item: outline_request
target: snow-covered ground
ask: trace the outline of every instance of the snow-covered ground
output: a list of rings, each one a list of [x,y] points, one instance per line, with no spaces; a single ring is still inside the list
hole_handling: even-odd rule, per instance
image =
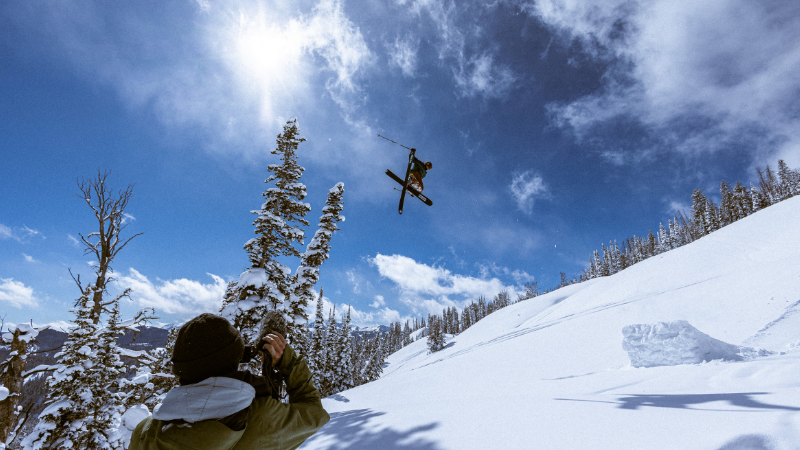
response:
[[[706,449],[710,450],[757,449],[800,449],[800,200],[795,197],[735,223],[692,244],[649,259],[612,276],[572,286],[497,311],[459,335],[451,338],[444,350],[429,355],[423,339],[390,356],[382,379],[322,400],[333,419],[301,449]],[[701,333],[724,343],[776,352],[739,361],[718,361],[634,369],[622,344],[624,326],[685,320]]]

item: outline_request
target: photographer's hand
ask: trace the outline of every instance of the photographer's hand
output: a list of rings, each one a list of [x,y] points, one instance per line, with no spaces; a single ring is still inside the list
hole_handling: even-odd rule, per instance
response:
[[[264,337],[263,340],[267,342],[262,348],[270,353],[272,357],[272,366],[276,367],[280,361],[280,360],[283,355],[284,349],[286,345],[286,341],[280,333],[274,332]]]

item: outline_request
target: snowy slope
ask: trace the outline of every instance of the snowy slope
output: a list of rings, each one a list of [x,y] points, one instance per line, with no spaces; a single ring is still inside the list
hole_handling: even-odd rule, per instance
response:
[[[800,254],[800,198],[790,199],[735,223],[692,244],[649,259],[612,276],[572,286],[499,310],[449,341],[445,350],[428,355],[423,339],[392,355],[382,379],[322,400],[333,419],[301,449],[528,449],[800,449]],[[703,333],[730,344],[766,348],[780,353],[744,362],[715,361],[699,364],[633,369],[621,343],[623,326],[685,320]]]

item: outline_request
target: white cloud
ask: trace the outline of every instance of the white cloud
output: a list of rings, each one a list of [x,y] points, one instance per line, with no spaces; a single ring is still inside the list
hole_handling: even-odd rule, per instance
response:
[[[456,85],[461,95],[469,97],[481,95],[487,98],[503,98],[513,86],[517,78],[509,68],[495,63],[492,55],[485,53],[473,57],[461,66],[455,74]]]
[[[351,322],[352,326],[366,327],[378,325],[387,325],[392,322],[404,321],[412,318],[408,316],[403,316],[397,311],[384,306],[384,308],[369,312],[361,311],[345,303],[338,303],[335,307],[337,322],[341,322],[342,317],[350,310]],[[315,300],[309,303],[306,310],[310,322],[314,322],[316,315],[317,302],[319,297],[316,291],[314,295]],[[330,312],[334,309],[334,304],[328,297],[323,297],[323,319],[327,322]]]
[[[453,306],[462,307],[470,301],[482,296],[490,299],[503,290],[508,291],[513,296],[516,292],[513,286],[505,286],[498,278],[482,279],[456,274],[442,267],[434,267],[419,263],[410,258],[400,255],[394,255],[390,256],[378,254],[369,262],[377,267],[380,275],[394,282],[400,292],[400,299],[411,308],[414,313],[419,314],[433,313],[440,314],[443,308]]]
[[[514,174],[510,188],[512,195],[517,204],[518,208],[526,214],[531,214],[535,200],[541,198],[547,198],[549,195],[548,190],[541,176],[535,175],[530,171],[526,171],[515,175]]]
[[[36,260],[31,256],[24,253],[22,254],[26,262],[34,263],[39,262]]]
[[[80,243],[77,238],[76,238],[70,234],[67,235],[67,236],[70,242],[75,246],[80,246]]]
[[[369,305],[374,308],[378,308],[382,306],[385,306],[385,300],[383,296],[381,295],[375,295],[375,301]]]
[[[162,312],[167,314],[194,315],[205,312],[217,313],[220,308],[227,284],[221,277],[211,274],[207,274],[213,279],[213,283],[207,284],[188,279],[164,280],[157,279],[153,282],[131,267],[128,275],[117,275],[117,282],[121,287],[132,289],[131,298],[141,306],[155,308],[156,313]]]
[[[38,302],[34,295],[33,288],[25,286],[22,282],[15,281],[11,278],[6,279],[0,278],[0,302],[5,302],[11,306],[20,309],[24,306],[27,307],[34,307],[38,306]]]
[[[796,45],[800,20],[796,4],[789,2],[752,2],[744,0],[717,0],[698,2],[683,0],[630,1],[626,0],[543,0],[526,3],[527,12],[581,42],[589,54],[610,64],[601,90],[570,103],[549,106],[559,124],[572,127],[579,137],[589,136],[608,121],[624,117],[640,121],[647,129],[663,137],[661,147],[687,153],[714,151],[742,140],[759,141],[757,152],[785,157],[790,165],[800,163],[800,117],[796,113],[797,92],[800,88],[800,48]]]

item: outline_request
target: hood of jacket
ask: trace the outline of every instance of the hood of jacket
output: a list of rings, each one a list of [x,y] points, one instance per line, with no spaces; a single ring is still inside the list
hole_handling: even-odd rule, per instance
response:
[[[221,419],[244,409],[250,405],[255,397],[256,393],[255,389],[249,384],[236,379],[225,377],[212,377],[197,383],[173,388],[165,397],[161,405],[154,409],[153,418],[157,420],[168,421],[180,419],[186,422],[191,423],[212,419]]]

